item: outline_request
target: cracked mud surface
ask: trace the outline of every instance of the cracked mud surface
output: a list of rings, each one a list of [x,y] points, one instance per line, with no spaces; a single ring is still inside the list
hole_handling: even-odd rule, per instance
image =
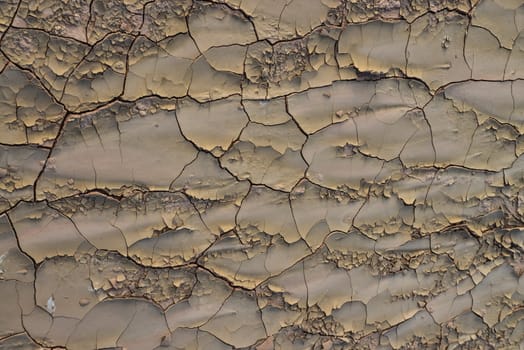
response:
[[[0,349],[259,349],[524,349],[524,0],[513,0],[0,0]]]

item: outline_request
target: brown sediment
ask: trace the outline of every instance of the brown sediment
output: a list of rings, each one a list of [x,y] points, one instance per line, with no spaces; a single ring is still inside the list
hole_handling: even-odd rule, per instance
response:
[[[0,349],[467,349],[521,349],[524,344],[524,4],[521,0],[270,0],[68,0],[5,0],[0,7],[0,298]]]

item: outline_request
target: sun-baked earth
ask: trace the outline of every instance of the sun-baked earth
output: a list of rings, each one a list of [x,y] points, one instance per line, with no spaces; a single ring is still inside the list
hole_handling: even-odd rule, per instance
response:
[[[281,349],[524,349],[524,0],[0,0],[0,349],[136,350]]]

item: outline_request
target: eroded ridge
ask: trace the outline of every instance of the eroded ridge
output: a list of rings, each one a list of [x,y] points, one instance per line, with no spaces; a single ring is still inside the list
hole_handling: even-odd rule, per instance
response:
[[[196,349],[524,349],[524,1],[520,0],[67,0],[0,0],[0,323],[0,349]]]

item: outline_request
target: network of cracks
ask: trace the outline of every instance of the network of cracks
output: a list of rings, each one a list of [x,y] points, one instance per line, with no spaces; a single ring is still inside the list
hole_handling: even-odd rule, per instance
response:
[[[0,0],[0,345],[0,349],[138,349],[523,349],[524,337],[524,0],[497,0]]]

